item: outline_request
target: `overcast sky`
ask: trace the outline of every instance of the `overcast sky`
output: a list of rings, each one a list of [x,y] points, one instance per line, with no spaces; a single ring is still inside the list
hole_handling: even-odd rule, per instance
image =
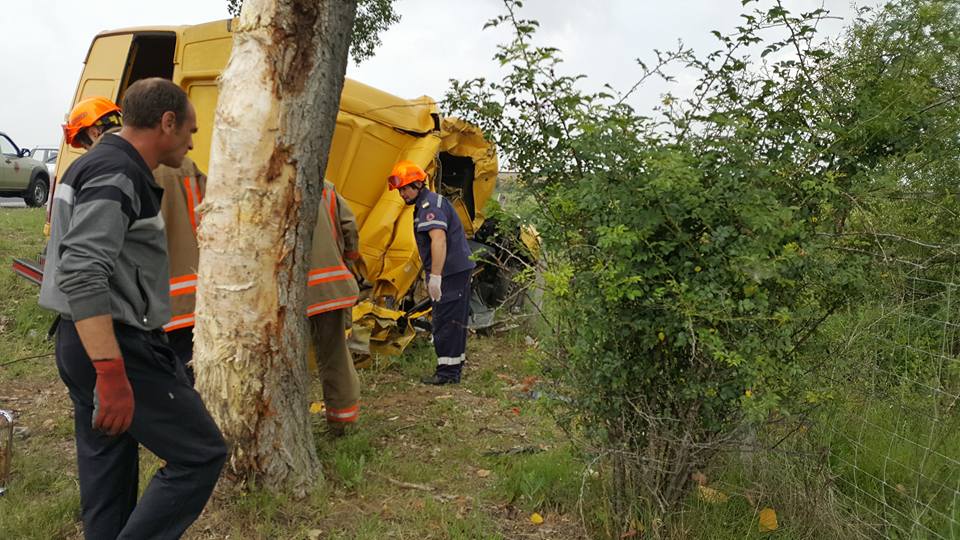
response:
[[[102,30],[136,26],[195,24],[228,17],[225,0],[172,0],[152,1],[106,0],[2,0],[4,7],[4,30],[0,45],[4,66],[0,91],[0,130],[9,133],[20,146],[59,145],[62,135],[60,125],[70,105],[91,39]],[[597,0],[591,3],[572,0],[527,0],[522,16],[541,21],[537,43],[561,48],[568,72],[588,74],[591,84],[609,83],[620,89],[629,89],[640,74],[634,59],[651,60],[653,48],[670,49],[680,40],[699,51],[712,50],[716,44],[710,30],[730,31],[738,24],[741,0]],[[403,18],[382,36],[383,43],[374,58],[348,68],[348,76],[405,98],[427,95],[440,100],[449,85],[447,80],[496,75],[495,46],[509,37],[503,30],[481,30],[484,22],[502,12],[501,0],[396,0],[396,9]],[[824,5],[836,15],[848,19],[853,11],[848,0],[784,0],[789,10],[807,10]],[[636,94],[632,102],[641,109],[649,109],[667,87],[653,85]],[[679,72],[679,83],[670,90],[681,96],[690,89],[690,79]],[[831,20],[824,24],[825,35],[836,35],[844,23]]]

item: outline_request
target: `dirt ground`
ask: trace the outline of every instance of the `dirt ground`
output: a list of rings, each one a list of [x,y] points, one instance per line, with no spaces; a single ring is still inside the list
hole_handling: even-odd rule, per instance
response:
[[[532,507],[522,487],[508,487],[515,464],[529,455],[550,453],[565,444],[545,406],[532,398],[537,381],[532,339],[516,332],[488,337],[472,336],[463,385],[434,387],[418,384],[418,376],[431,370],[432,351],[423,339],[399,359],[382,359],[360,373],[363,385],[362,420],[346,437],[335,438],[326,433],[322,414],[314,417],[318,452],[325,475],[315,491],[302,501],[261,493],[242,493],[222,482],[200,520],[188,531],[187,538],[516,538],[573,539],[586,537],[571,505],[566,508]],[[22,362],[15,370],[1,373],[0,408],[13,410],[17,417],[11,493],[24,490],[8,501],[40,499],[17,481],[31,478],[21,467],[50,468],[64,490],[61,503],[73,506],[70,511],[42,518],[62,521],[46,524],[64,538],[80,538],[71,406],[65,388],[57,376],[52,356]],[[143,450],[141,489],[160,463]],[[320,400],[318,383],[313,385],[314,398]],[[544,521],[536,524],[535,511]]]

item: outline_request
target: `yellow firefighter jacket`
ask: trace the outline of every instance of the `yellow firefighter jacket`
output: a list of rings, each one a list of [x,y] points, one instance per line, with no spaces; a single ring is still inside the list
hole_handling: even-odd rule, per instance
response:
[[[198,258],[197,227],[200,219],[195,209],[202,201],[205,192],[206,178],[193,161],[185,157],[182,166],[176,169],[161,165],[153,171],[155,180],[164,191],[161,207],[161,213],[165,222],[170,270],[170,286],[171,320],[163,327],[167,332],[193,326],[196,295]]]
[[[316,227],[314,231],[312,247],[310,269],[308,273],[307,308],[307,315],[311,316],[338,309],[351,308],[358,299],[358,285],[354,276],[344,261],[344,253],[358,251],[358,232],[355,218],[346,201],[336,192],[332,183],[324,181],[321,204]]]

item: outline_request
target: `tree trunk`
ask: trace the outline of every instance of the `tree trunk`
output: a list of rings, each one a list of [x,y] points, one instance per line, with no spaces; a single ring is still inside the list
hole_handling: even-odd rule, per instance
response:
[[[209,176],[199,232],[200,253],[194,364],[198,389],[232,449],[225,475],[244,486],[258,485],[303,496],[320,474],[308,413],[308,378],[304,355],[306,267],[325,169],[341,93],[357,0],[246,0],[235,33],[231,59],[222,75],[212,143]]]

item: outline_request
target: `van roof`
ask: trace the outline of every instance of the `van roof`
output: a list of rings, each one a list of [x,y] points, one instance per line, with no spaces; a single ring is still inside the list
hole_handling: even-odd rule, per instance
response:
[[[152,32],[169,32],[176,33],[181,31],[191,25],[182,25],[178,26],[147,26],[131,27],[116,29],[102,31],[97,34],[96,37],[101,37],[122,34]]]
[[[422,135],[438,130],[438,109],[435,101],[427,96],[410,99],[402,98],[346,77],[340,105],[341,110],[382,123],[399,130],[412,134]],[[166,26],[139,26],[102,31],[92,40],[84,61],[86,63],[94,43],[98,38],[116,35],[133,34],[148,34],[171,33],[181,37],[186,30],[209,27],[209,32],[216,34],[231,33],[234,19],[223,19],[192,25]]]

